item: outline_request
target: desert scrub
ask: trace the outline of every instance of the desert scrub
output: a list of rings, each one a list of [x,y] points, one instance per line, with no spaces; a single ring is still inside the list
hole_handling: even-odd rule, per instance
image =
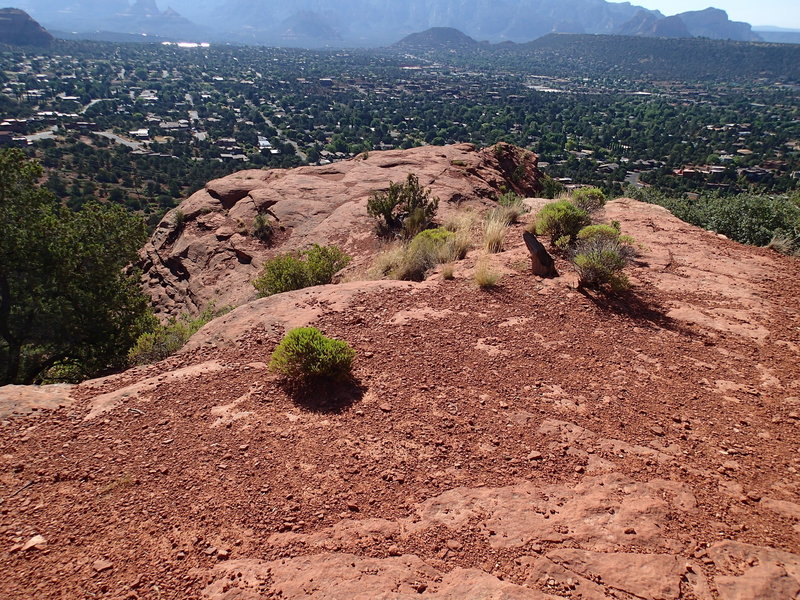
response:
[[[515,224],[523,214],[527,213],[528,209],[524,202],[524,198],[512,191],[501,194],[498,198],[498,203],[503,214],[509,224]]]
[[[294,254],[287,254],[279,255],[265,262],[260,275],[253,283],[260,297],[264,297],[288,291],[300,289],[307,287],[331,283],[334,275],[350,263],[351,257],[335,246],[328,246],[324,247],[314,244],[311,249],[302,252],[298,255]]]
[[[618,239],[620,236],[620,230],[612,225],[600,224],[595,224],[584,227],[578,232],[577,237],[579,241],[596,239],[599,238]]]
[[[406,239],[410,239],[430,226],[435,216],[438,206],[439,200],[431,195],[430,189],[422,188],[416,175],[409,173],[405,183],[398,183],[390,182],[388,191],[382,192],[373,192],[367,202],[367,213],[376,220],[378,232],[382,235],[400,235]]]
[[[454,274],[455,268],[452,263],[447,263],[442,266],[441,271],[442,278],[445,280],[450,280],[454,279]]]
[[[630,246],[620,241],[619,237],[595,236],[579,242],[572,259],[579,276],[579,287],[600,289],[609,288],[615,292],[623,291],[629,288],[629,281],[623,270],[629,262],[632,251]]]
[[[483,242],[485,253],[497,253],[502,251],[505,238],[509,226],[508,214],[501,208],[492,210],[488,213],[484,225],[484,233]]]
[[[584,187],[573,190],[571,194],[571,202],[577,207],[588,212],[598,210],[604,206],[606,202],[606,197],[602,190],[596,187]]]
[[[393,245],[376,257],[371,272],[380,277],[387,276],[393,279],[416,281],[423,281],[428,271],[437,265],[451,262],[462,259],[466,254],[470,245],[469,239],[462,232],[452,232],[442,228],[424,230],[413,238],[409,243]]]
[[[164,359],[172,355],[182,348],[193,334],[213,319],[223,315],[233,309],[229,307],[217,308],[212,304],[197,316],[193,318],[186,314],[177,317],[173,317],[165,324],[157,324],[152,331],[142,334],[128,353],[129,363],[133,365],[142,365],[154,363]]]
[[[254,219],[252,227],[252,236],[257,239],[265,243],[269,244],[272,240],[274,238],[275,230],[273,223],[265,214],[259,213]]]
[[[482,289],[489,289],[496,286],[501,278],[501,274],[493,268],[487,259],[483,258],[477,262],[473,278],[478,287]]]
[[[570,202],[565,200],[558,201],[546,204],[537,215],[530,229],[538,235],[549,235],[553,244],[562,237],[567,236],[572,242],[581,229],[591,224],[590,218],[587,212],[577,207]]]
[[[313,327],[295,328],[288,332],[272,353],[269,368],[293,381],[300,383],[315,379],[324,379],[341,380],[350,376],[355,352],[346,342],[326,337],[317,329]]]

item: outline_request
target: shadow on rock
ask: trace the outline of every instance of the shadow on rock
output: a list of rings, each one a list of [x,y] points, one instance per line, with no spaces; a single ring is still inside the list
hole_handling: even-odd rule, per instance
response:
[[[338,414],[344,412],[353,405],[361,401],[366,391],[365,387],[357,379],[351,378],[343,380],[337,380],[321,379],[309,380],[299,384],[292,384],[286,383],[283,387],[291,399],[302,408],[311,412],[327,414]]]

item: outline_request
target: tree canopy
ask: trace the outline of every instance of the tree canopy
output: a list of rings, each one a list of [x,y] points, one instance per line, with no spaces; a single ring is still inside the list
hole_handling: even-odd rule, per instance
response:
[[[147,237],[143,221],[119,206],[89,202],[76,212],[61,205],[50,192],[39,185],[42,170],[39,164],[28,160],[19,149],[0,150],[0,384],[37,382],[55,365],[67,370],[75,377],[92,376],[124,364],[126,353],[140,334],[152,326],[152,317],[147,299],[137,285],[137,274],[126,268],[136,259],[136,253]]]

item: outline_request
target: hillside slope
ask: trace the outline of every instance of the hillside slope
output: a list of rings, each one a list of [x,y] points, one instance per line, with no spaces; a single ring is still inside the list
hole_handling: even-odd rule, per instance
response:
[[[611,202],[599,217],[616,221],[644,247],[630,273],[635,293],[621,301],[580,293],[569,265],[559,259],[560,279],[542,280],[530,274],[519,225],[492,263],[506,274],[494,291],[481,291],[470,281],[479,251],[459,262],[452,282],[435,275],[426,282],[355,282],[291,292],[246,304],[201,329],[184,352],[158,364],[66,389],[1,391],[7,407],[14,397],[36,405],[35,392],[51,392],[44,402],[59,409],[10,417],[0,422],[0,557],[2,598],[201,598],[212,600],[383,598],[646,599],[795,598],[800,590],[800,282],[798,260],[740,245],[686,224],[657,207],[623,199]],[[356,347],[355,386],[327,389],[323,395],[291,396],[265,368],[271,352],[287,328],[310,323]]]

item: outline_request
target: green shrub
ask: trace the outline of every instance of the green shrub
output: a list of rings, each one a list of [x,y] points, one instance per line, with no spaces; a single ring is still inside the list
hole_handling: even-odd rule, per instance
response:
[[[541,180],[542,189],[541,193],[543,198],[554,199],[558,197],[564,190],[564,185],[560,182],[545,174]]]
[[[259,213],[254,219],[252,229],[252,236],[265,243],[271,243],[275,233],[273,223],[265,214]]]
[[[573,241],[580,230],[591,223],[588,213],[584,210],[578,208],[565,199],[546,204],[537,215],[533,225],[537,235],[549,235],[553,244],[563,236],[567,236]]]
[[[308,274],[309,285],[313,286],[331,283],[334,275],[350,263],[351,257],[346,254],[336,246],[326,246],[324,247],[314,244],[311,249],[304,252],[306,270]]]
[[[325,337],[318,329],[312,327],[296,328],[288,332],[272,354],[269,366],[271,370],[299,383],[314,379],[345,379],[350,375],[355,352],[346,342]]]
[[[438,208],[438,199],[431,196],[430,190],[422,188],[416,175],[408,174],[405,184],[390,182],[387,192],[373,192],[367,203],[367,211],[369,215],[377,220],[379,232],[383,234],[400,234],[408,240],[430,226]]]
[[[616,292],[623,291],[629,287],[629,282],[626,276],[622,271],[629,262],[630,254],[630,248],[617,239],[601,236],[597,236],[580,242],[573,258],[573,262],[579,275],[579,286],[582,287],[599,289],[607,286]]]
[[[179,209],[175,209],[172,215],[172,223],[175,229],[180,230],[185,226],[186,222],[186,216],[184,212]]]
[[[323,247],[315,244],[312,248],[303,252],[299,255],[287,254],[279,255],[265,262],[260,275],[253,283],[260,297],[264,297],[307,287],[331,283],[333,276],[350,262],[351,258],[335,246]]]
[[[577,235],[578,241],[589,240],[600,238],[604,238],[616,240],[620,238],[620,230],[611,225],[599,224],[587,226],[581,229]]]
[[[449,257],[447,251],[449,241],[455,237],[454,233],[441,228],[422,231],[415,236],[408,246],[394,275],[399,279],[417,281],[422,281],[425,277],[425,273],[434,266],[440,263],[449,262]]]
[[[702,196],[695,200],[683,198],[670,198],[652,188],[637,189],[630,186],[626,189],[627,195],[638,200],[663,206],[678,218],[692,224],[717,232],[742,243],[758,246],[767,246],[774,237],[796,239],[800,238],[800,204],[797,199],[787,195],[772,196],[747,194],[726,197],[722,196]]]
[[[600,209],[606,204],[606,197],[602,190],[596,187],[584,187],[575,189],[571,194],[572,203],[577,207],[588,212]]]
[[[165,324],[159,324],[151,331],[140,335],[135,344],[128,353],[128,361],[134,365],[141,365],[155,363],[172,355],[182,348],[193,334],[213,319],[223,315],[230,311],[231,307],[225,307],[218,309],[212,304],[196,317],[193,318],[186,314],[172,318]]]

